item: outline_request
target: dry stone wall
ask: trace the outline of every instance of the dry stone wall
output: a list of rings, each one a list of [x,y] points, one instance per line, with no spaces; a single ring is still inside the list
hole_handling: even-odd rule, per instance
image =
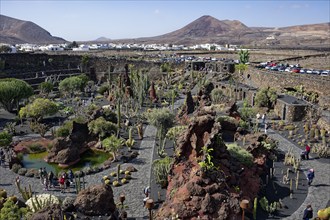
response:
[[[317,92],[323,95],[329,95],[330,87],[330,77],[320,76],[316,75],[316,76],[311,75],[297,74],[290,73],[284,72],[275,72],[259,70],[254,68],[250,67],[250,70],[246,71],[244,75],[243,83],[253,87],[260,88],[271,87],[279,89],[287,87],[293,87],[299,85],[303,85],[307,91],[312,90]]]

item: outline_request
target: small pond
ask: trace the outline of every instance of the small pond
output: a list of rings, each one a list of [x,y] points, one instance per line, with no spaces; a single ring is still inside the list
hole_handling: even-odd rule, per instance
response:
[[[34,168],[38,169],[42,167],[45,167],[47,171],[52,171],[55,173],[59,173],[60,171],[69,169],[70,168],[63,169],[65,168],[60,168],[57,164],[45,162],[43,158],[47,156],[48,152],[41,152],[43,153],[31,154],[24,154],[22,162],[24,167],[28,169],[30,168]],[[77,163],[69,167],[74,171],[81,170],[82,168],[90,166],[97,166],[101,164],[111,157],[111,155],[112,154],[94,150],[88,150],[81,155],[81,160]]]

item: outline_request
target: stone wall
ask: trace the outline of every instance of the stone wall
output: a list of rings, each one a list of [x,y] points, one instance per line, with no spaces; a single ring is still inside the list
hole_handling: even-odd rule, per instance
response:
[[[299,85],[303,85],[307,91],[312,90],[317,92],[323,95],[329,95],[330,87],[330,77],[325,77],[316,75],[296,74],[284,72],[279,72],[259,70],[249,66],[249,70],[244,73],[243,83],[253,87],[259,88],[272,87],[280,89],[287,87],[292,87]]]
[[[275,114],[281,118],[281,119],[286,121],[289,122],[299,121],[303,120],[306,115],[307,111],[309,107],[305,105],[297,105],[289,104],[285,103],[280,100],[277,100],[276,105],[275,103],[274,110]]]

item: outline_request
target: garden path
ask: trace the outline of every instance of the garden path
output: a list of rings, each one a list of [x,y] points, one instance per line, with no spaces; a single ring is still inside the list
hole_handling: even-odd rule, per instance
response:
[[[321,163],[315,158],[310,157],[310,160],[303,160],[301,163],[300,169],[304,172],[306,176],[309,169],[313,168],[315,171],[315,176],[314,180],[312,184],[308,189],[308,193],[306,198],[302,205],[290,216],[283,219],[285,220],[291,220],[302,219],[304,210],[308,204],[311,204],[314,211],[314,215],[315,217],[318,210],[326,208],[330,198],[330,164]],[[268,129],[268,136],[278,141],[279,143],[279,147],[282,151],[287,152],[291,149],[295,156],[299,158],[302,150],[298,147],[271,129]],[[307,185],[307,179],[305,183]]]
[[[124,203],[127,207],[128,217],[133,217],[137,219],[141,219],[148,218],[148,210],[143,207],[143,201],[144,197],[143,190],[148,184],[149,186],[153,151],[155,143],[156,128],[150,125],[145,128],[144,136],[139,149],[139,156],[128,163],[122,165],[123,170],[128,166],[132,165],[139,171],[132,173],[132,179],[129,183],[119,187],[113,187],[115,203],[119,202],[118,198],[121,193],[125,193],[126,199]],[[22,176],[19,176],[22,187],[31,185],[34,193],[50,193],[60,197],[70,196],[75,197],[76,195],[72,187],[69,192],[61,193],[59,189],[52,188],[46,192],[43,187],[39,179]],[[14,183],[15,179],[18,175],[14,173],[6,167],[0,167],[0,187],[6,190],[8,195],[15,195],[20,196],[20,193]],[[116,166],[95,174],[87,175],[84,179],[86,183],[86,187],[101,183],[102,177],[109,174],[117,169]]]

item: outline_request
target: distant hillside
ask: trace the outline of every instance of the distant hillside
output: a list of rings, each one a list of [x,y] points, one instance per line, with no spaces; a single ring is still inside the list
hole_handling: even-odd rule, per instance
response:
[[[190,45],[201,43],[238,44],[248,44],[256,46],[296,46],[311,45],[315,46],[326,45],[330,43],[330,34],[329,23],[306,25],[299,25],[295,26],[278,28],[270,27],[248,27],[240,21],[234,20],[219,20],[211,16],[205,15],[192,22],[180,29],[160,36],[131,39],[124,39],[116,41],[119,42],[152,43],[166,43]]]
[[[6,16],[0,14],[0,43],[7,43],[11,44],[22,43],[33,43],[37,44],[56,43],[63,43],[67,41],[63,39],[58,37],[52,36],[49,32],[32,22],[20,20]]]

